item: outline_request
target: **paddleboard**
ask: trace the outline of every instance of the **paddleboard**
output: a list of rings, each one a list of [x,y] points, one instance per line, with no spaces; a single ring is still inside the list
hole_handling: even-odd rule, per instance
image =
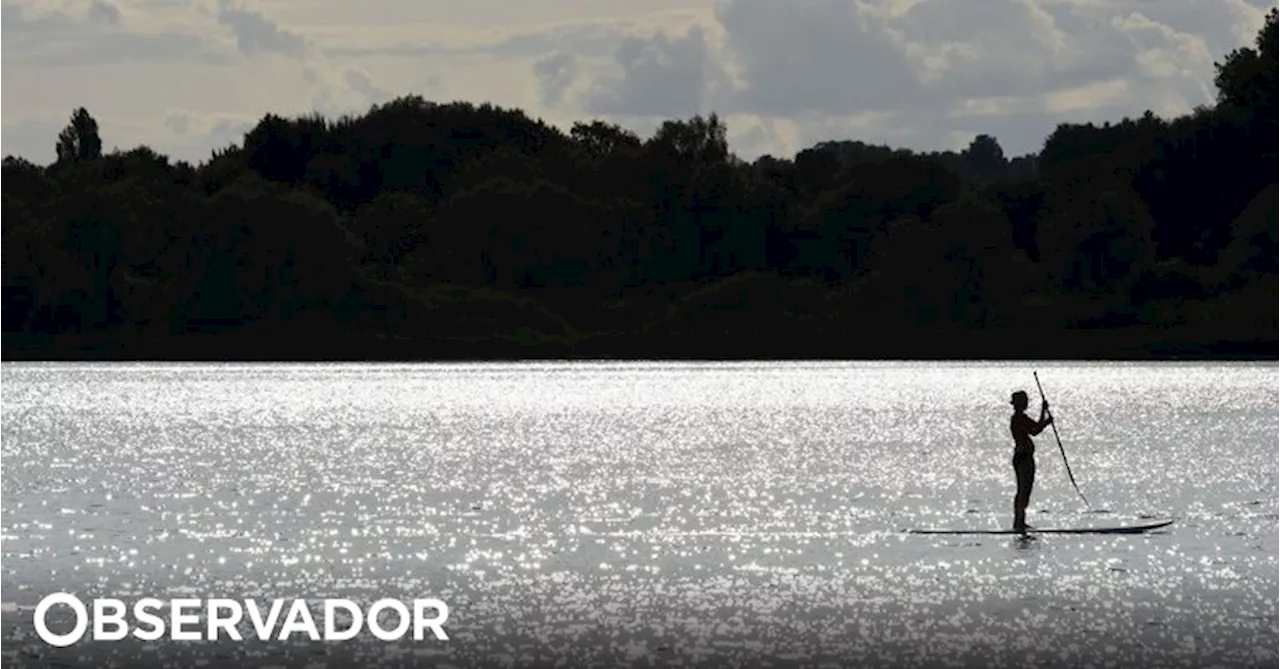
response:
[[[1078,528],[1029,528],[1025,533],[1030,534],[1137,534],[1171,525],[1175,520],[1167,520],[1148,524],[1125,526]],[[912,534],[957,535],[1011,535],[1024,533],[1011,529],[1005,530],[964,530],[924,529],[922,530],[906,530]]]

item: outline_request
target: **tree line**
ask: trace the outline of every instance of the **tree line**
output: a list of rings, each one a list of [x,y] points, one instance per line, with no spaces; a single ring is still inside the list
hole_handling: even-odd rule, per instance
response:
[[[606,121],[579,122],[566,132],[514,109],[404,97],[340,119],[266,115],[242,140],[195,166],[144,147],[106,153],[93,115],[79,108],[57,140],[57,159],[45,167],[10,155],[3,161],[3,353],[7,359],[409,359],[596,357],[875,358],[1274,357],[1277,350],[1277,11],[1272,10],[1253,44],[1233,51],[1216,64],[1217,101],[1174,119],[1147,114],[1113,123],[1059,125],[1036,154],[1010,159],[993,136],[979,135],[964,151],[915,152],[853,141],[824,142],[788,157],[737,158],[728,148],[725,123],[715,115],[665,121],[648,139]]]

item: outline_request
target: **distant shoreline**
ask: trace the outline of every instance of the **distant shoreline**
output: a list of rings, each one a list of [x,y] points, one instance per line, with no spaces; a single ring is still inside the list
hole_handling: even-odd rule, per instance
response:
[[[557,342],[522,343],[500,340],[468,341],[459,340],[403,339],[366,335],[310,345],[288,339],[265,342],[250,336],[235,334],[194,336],[189,339],[147,342],[121,346],[103,341],[38,342],[10,333],[4,337],[3,360],[17,362],[368,362],[372,363],[574,361],[985,361],[1045,360],[1050,361],[1206,361],[1278,361],[1278,341],[1208,341],[1169,337],[1158,340],[1140,340],[1132,333],[1083,331],[1039,337],[1030,334],[945,332],[892,341],[864,341],[838,336],[782,339],[764,336],[709,337],[690,335],[603,337],[588,339],[573,344]]]

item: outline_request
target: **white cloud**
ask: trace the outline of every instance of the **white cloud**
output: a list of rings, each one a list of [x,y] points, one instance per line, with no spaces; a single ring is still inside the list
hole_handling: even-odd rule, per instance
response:
[[[817,133],[847,127],[859,139],[902,144],[914,148],[953,148],[980,131],[997,135],[1014,154],[1035,150],[1059,122],[1113,119],[1152,110],[1171,116],[1212,100],[1213,62],[1235,45],[1226,44],[1216,51],[1210,45],[1238,32],[1242,21],[1254,32],[1261,24],[1262,10],[1238,0],[1165,0],[1161,2],[1078,0],[918,0],[914,1],[806,0],[787,4],[770,0],[721,0],[703,33],[723,36],[719,44],[702,39],[703,54],[671,48],[681,37],[670,31],[649,37],[630,36],[614,55],[622,63],[638,53],[664,54],[660,67],[643,60],[623,77],[598,77],[592,84],[597,100],[604,96],[616,103],[607,107],[582,104],[583,111],[642,115],[691,108],[690,100],[737,117],[784,120],[801,125],[796,134],[803,141]],[[690,81],[700,77],[703,82],[700,98]],[[592,71],[580,63],[579,72]]]
[[[74,107],[85,106],[98,120],[107,146],[145,143],[184,160],[206,159],[212,149],[240,139],[247,122],[269,112],[296,114],[317,110],[333,115],[364,111],[372,104],[394,97],[365,66],[334,61],[305,34],[276,23],[257,7],[233,0],[190,3],[111,4],[108,0],[68,1],[61,4],[35,0],[5,0],[3,16],[5,149],[45,163],[53,158],[53,140]],[[221,119],[218,123],[193,123],[192,118]]]
[[[979,132],[995,134],[1010,154],[1037,150],[1049,132],[1062,121],[1113,120],[1149,109],[1171,115],[1212,99],[1213,61],[1253,38],[1270,3],[1266,0],[615,0],[540,0],[534,4],[499,0],[362,0],[3,0],[4,150],[50,161],[54,138],[74,107],[85,106],[98,118],[108,145],[140,141],[181,158],[199,160],[265,113],[360,113],[371,104],[406,94],[517,106],[557,124],[601,115],[647,134],[664,118],[716,111],[727,119],[734,148],[744,155],[789,153],[819,140],[851,138],[923,149],[957,147]]]

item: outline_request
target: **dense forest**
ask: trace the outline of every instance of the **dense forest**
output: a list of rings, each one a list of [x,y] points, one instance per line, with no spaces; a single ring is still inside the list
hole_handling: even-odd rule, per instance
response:
[[[789,157],[741,161],[728,150],[725,124],[716,116],[667,121],[649,138],[597,120],[561,130],[516,110],[404,97],[345,118],[265,116],[242,140],[198,165],[172,161],[146,147],[106,153],[92,114],[79,108],[56,141],[58,159],[47,167],[9,156],[3,162],[3,355],[8,359],[937,358],[1275,358],[1277,354],[1277,15],[1273,9],[1254,44],[1226,55],[1216,66],[1217,101],[1175,119],[1146,115],[1113,123],[1059,126],[1036,154],[1010,160],[991,136],[979,136],[962,152],[919,153],[851,141],[824,142]]]

